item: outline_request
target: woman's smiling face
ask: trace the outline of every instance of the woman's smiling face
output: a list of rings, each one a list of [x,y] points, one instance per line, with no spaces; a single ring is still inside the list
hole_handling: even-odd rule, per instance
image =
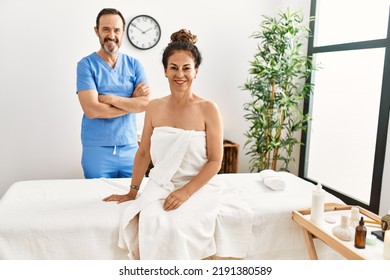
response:
[[[195,79],[198,72],[198,69],[195,68],[194,60],[190,52],[186,51],[176,51],[169,57],[168,62],[167,69],[165,70],[165,74],[168,79],[172,91],[173,90],[185,91],[190,89],[193,81]]]

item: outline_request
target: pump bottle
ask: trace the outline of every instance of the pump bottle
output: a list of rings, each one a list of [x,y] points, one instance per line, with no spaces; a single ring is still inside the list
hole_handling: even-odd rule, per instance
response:
[[[322,184],[318,183],[315,190],[313,191],[312,196],[311,216],[311,220],[314,224],[319,225],[323,224],[324,216],[324,208],[325,196],[325,192],[322,188]]]

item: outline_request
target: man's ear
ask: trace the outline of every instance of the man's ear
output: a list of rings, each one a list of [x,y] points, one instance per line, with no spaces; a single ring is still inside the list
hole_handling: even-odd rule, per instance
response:
[[[98,36],[98,28],[96,27],[94,27],[95,34]]]

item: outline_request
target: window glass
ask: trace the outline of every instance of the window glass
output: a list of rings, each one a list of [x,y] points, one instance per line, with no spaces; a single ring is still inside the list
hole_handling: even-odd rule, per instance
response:
[[[317,0],[316,24],[314,46],[324,46],[344,43],[366,41],[368,40],[383,39],[387,37],[387,28],[389,13],[389,8],[390,0]]]
[[[310,111],[312,115],[312,120],[307,134],[305,174],[307,178],[320,182],[337,191],[364,203],[369,204],[370,199],[376,140],[383,73],[385,48],[368,49],[314,54],[315,63],[322,68],[315,72],[313,79],[315,85],[310,107]]]

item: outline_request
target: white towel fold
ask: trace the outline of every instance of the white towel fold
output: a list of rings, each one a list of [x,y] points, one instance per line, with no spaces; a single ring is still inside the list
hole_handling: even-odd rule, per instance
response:
[[[273,190],[277,191],[281,191],[285,190],[286,186],[286,184],[285,180],[281,177],[279,173],[271,169],[265,169],[267,170],[263,170],[259,173],[265,186],[266,186]]]
[[[276,191],[281,191],[285,190],[286,186],[286,184],[284,180],[282,178],[278,177],[267,177],[263,179],[264,184],[268,187]]]

